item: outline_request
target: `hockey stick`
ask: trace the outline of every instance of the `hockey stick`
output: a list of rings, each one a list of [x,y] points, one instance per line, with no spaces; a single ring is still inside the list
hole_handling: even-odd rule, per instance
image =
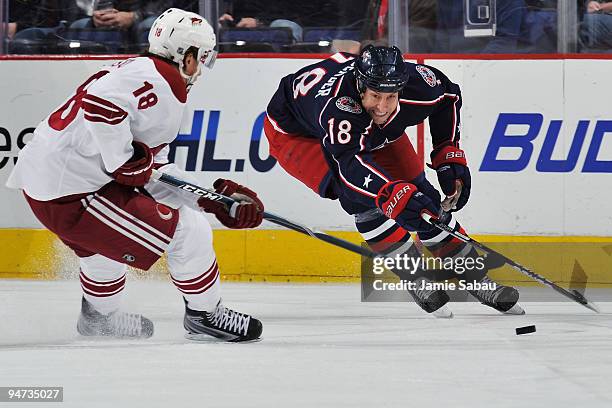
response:
[[[486,253],[499,257],[507,264],[521,273],[551,288],[566,297],[599,314],[599,309],[592,303],[587,300],[582,294],[575,290],[570,291],[559,286],[553,282],[517,263],[507,257],[462,233],[454,231],[451,227],[432,217],[428,213],[423,213],[422,218],[443,231],[462,241],[472,245],[476,248]]]
[[[373,258],[384,255],[376,253],[369,249],[330,235],[320,231],[313,230],[303,225],[293,222],[273,213],[268,212],[264,212],[263,218],[270,222],[323,241],[369,258]],[[202,187],[181,180],[157,170],[153,170],[152,179],[191,193],[209,200],[221,202],[227,206],[231,216],[234,216],[238,203],[233,199]]]

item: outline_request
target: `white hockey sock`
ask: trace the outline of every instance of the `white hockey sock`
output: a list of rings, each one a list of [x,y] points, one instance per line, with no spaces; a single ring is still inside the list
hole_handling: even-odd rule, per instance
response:
[[[175,285],[187,301],[189,309],[213,312],[220,298],[219,270],[212,244],[212,229],[203,214],[187,207],[180,207],[179,212],[179,220],[175,234],[168,249],[168,264],[172,280]]]
[[[188,280],[180,281],[172,277],[173,282],[187,301],[190,309],[194,310],[211,312],[215,310],[217,304],[220,298],[220,292],[219,273],[216,261],[207,271],[194,278]]]
[[[81,285],[85,299],[91,304],[96,311],[103,314],[107,314],[119,309],[126,280],[126,267],[125,265],[100,255],[95,255],[88,257],[80,258],[80,268],[81,266],[80,279]]]

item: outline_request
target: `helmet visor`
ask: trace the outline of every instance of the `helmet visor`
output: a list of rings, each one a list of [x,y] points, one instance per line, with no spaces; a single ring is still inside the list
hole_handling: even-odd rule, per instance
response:
[[[218,55],[218,51],[214,50],[208,50],[204,51],[201,47],[200,52],[200,56],[199,60],[206,68],[211,69],[212,69],[216,61],[217,55]]]

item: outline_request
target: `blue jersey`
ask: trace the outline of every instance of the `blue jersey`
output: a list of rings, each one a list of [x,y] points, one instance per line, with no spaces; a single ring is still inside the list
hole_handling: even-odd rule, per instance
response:
[[[375,207],[374,200],[380,188],[393,178],[373,158],[372,152],[402,137],[407,127],[419,124],[428,118],[434,148],[447,143],[458,145],[461,101],[460,87],[450,81],[442,72],[433,67],[405,62],[410,76],[407,85],[400,91],[398,105],[385,124],[377,126],[362,105],[354,73],[354,55],[339,53],[329,58],[304,68],[283,78],[267,109],[268,118],[276,128],[284,133],[316,138],[320,140],[324,153],[340,189],[340,194],[367,207]]]

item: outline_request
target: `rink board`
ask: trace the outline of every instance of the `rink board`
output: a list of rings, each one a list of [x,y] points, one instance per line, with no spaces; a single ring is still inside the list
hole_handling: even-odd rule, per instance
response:
[[[232,281],[297,282],[319,283],[356,282],[360,281],[361,261],[359,256],[291,231],[273,230],[235,231],[216,230],[214,234],[214,245],[221,268],[221,279]],[[566,285],[578,285],[582,287],[612,287],[610,266],[612,257],[612,238],[574,237],[531,237],[474,236],[479,240],[488,244],[511,258],[553,281]],[[0,278],[49,280],[75,277],[79,269],[77,258],[73,253],[50,233],[44,230],[18,230],[6,229],[0,231],[0,241],[10,243],[0,249]],[[519,286],[527,286],[535,284],[532,280],[507,267],[491,271],[490,276],[498,281]],[[166,260],[162,258],[149,272],[133,271],[142,278],[159,278],[167,275]],[[356,232],[329,232],[341,238],[360,244],[360,237]]]
[[[535,240],[560,239],[573,235],[590,242],[610,235],[612,191],[608,188],[612,171],[612,121],[609,117],[609,96],[612,92],[612,83],[606,79],[612,68],[612,60],[576,58],[562,59],[466,59],[447,57],[417,60],[438,67],[462,87],[464,102],[462,112],[462,146],[466,151],[473,176],[473,188],[470,203],[457,217],[470,232],[479,236],[493,234],[507,241],[523,236],[545,236],[554,238],[526,238]],[[324,230],[331,230],[358,243],[351,216],[344,214],[336,203],[316,197],[311,191],[294,181],[268,156],[267,143],[262,134],[263,112],[281,77],[316,60],[301,56],[297,58],[221,58],[213,71],[207,71],[190,93],[189,107],[180,130],[176,147],[176,163],[192,172],[202,185],[209,185],[218,177],[230,178],[256,189],[266,204],[266,208],[298,222]],[[40,226],[31,214],[19,192],[6,189],[4,184],[19,151],[31,136],[32,129],[55,107],[62,103],[83,80],[101,66],[115,62],[112,58],[70,59],[0,60],[0,78],[11,78],[0,83],[0,224],[3,245],[0,262],[0,277],[50,278],[62,275],[63,269],[55,260],[65,261],[65,249],[44,232],[35,231]],[[339,281],[357,279],[359,258],[287,231],[267,230],[269,225],[252,232],[216,230],[216,244],[226,280]],[[426,157],[431,148],[426,123],[407,129],[408,137]],[[588,281],[593,284],[612,284],[605,267],[597,269]],[[551,273],[557,281],[564,281],[574,266],[569,261]],[[596,262],[607,262],[605,251],[599,254]],[[518,278],[509,272],[501,278],[511,281]],[[428,177],[435,181],[435,174],[428,172]],[[213,219],[213,227],[221,228]]]

